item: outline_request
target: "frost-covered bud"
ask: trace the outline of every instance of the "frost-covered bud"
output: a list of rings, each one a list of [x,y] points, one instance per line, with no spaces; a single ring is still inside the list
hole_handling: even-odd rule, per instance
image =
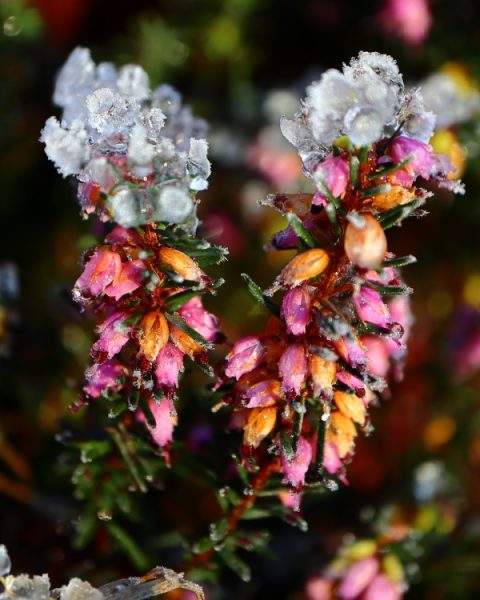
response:
[[[138,108],[136,102],[123,97],[117,92],[109,88],[100,88],[88,96],[85,101],[89,114],[89,124],[102,135],[109,136],[123,131],[133,124]]]
[[[134,194],[130,189],[125,187],[120,189],[107,199],[107,205],[114,221],[126,228],[138,226],[143,223],[138,204]]]
[[[154,211],[153,216],[154,220],[169,223],[182,223],[192,214],[193,208],[193,202],[188,192],[180,187],[173,185],[167,185],[162,187],[154,200]]]
[[[96,71],[96,75],[95,84],[96,88],[101,88],[105,87],[112,88],[116,88],[117,84],[118,72],[114,64],[110,62],[103,62],[98,64]]]
[[[383,115],[375,108],[371,106],[358,106],[349,110],[345,118],[345,132],[355,146],[368,146],[381,138],[385,123]]]
[[[141,125],[137,124],[131,129],[128,145],[128,159],[131,164],[142,169],[134,169],[135,173],[140,176],[147,175],[150,169],[148,167],[151,163],[155,154],[155,147],[147,139],[147,130]]]
[[[76,578],[74,578],[69,581],[68,585],[62,587],[60,591],[60,600],[103,600],[104,596],[100,591],[94,588],[89,583]]]
[[[362,268],[375,269],[381,264],[385,257],[387,249],[387,243],[385,234],[383,229],[376,219],[371,214],[364,214],[362,217],[362,224],[349,222],[346,228],[344,244],[345,251],[350,261],[354,264]]]
[[[24,574],[15,577],[11,582],[6,597],[11,597],[16,598],[19,600],[49,600],[50,596],[50,583],[48,575],[36,576],[30,577]]]
[[[115,170],[105,157],[99,157],[89,161],[83,170],[80,177],[81,180],[87,182],[91,182],[99,186],[102,192],[107,193],[120,180]]]
[[[6,546],[2,544],[0,547],[0,576],[4,576],[10,573],[11,567],[11,562]]]
[[[55,117],[50,117],[47,121],[41,133],[40,141],[44,143],[47,156],[55,165],[59,172],[65,177],[79,172],[84,162],[88,159],[89,151],[87,140],[87,133],[82,124],[78,121],[74,122],[69,129],[63,128]]]
[[[181,107],[182,101],[182,97],[180,93],[171,86],[167,84],[162,84],[155,89],[152,94],[152,100],[153,104],[161,109],[165,114],[170,115],[178,113]]]
[[[189,173],[193,178],[190,184],[190,189],[197,191],[203,190],[207,188],[208,184],[207,180],[211,173],[211,164],[207,157],[208,149],[208,143],[203,139],[199,139],[191,138],[187,166]]]
[[[93,88],[95,79],[95,64],[91,58],[90,50],[84,48],[76,47],[62,67],[57,77],[53,98],[54,103],[60,106],[64,107],[75,101],[79,95],[83,96],[87,92]]]
[[[163,129],[165,124],[166,116],[160,108],[153,107],[146,111],[142,115],[142,123],[146,130],[148,138],[154,141],[159,141],[163,133]]]
[[[139,101],[142,101],[148,98],[150,94],[149,79],[148,74],[139,65],[125,65],[120,69],[117,84],[118,88],[123,95],[134,98]]]

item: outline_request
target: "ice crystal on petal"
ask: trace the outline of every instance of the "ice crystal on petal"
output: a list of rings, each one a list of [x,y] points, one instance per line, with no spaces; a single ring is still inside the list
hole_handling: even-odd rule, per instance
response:
[[[11,562],[6,546],[2,544],[0,547],[0,576],[5,576],[10,572],[11,568]]]
[[[133,123],[137,107],[136,103],[129,100],[123,97],[117,92],[109,88],[100,88],[89,95],[86,99],[86,105],[89,112],[89,124],[100,133],[107,136],[120,132],[124,130]]]
[[[92,587],[89,583],[76,578],[72,578],[67,585],[62,587],[60,591],[60,600],[102,600],[104,597],[100,591]]]
[[[142,222],[141,216],[139,210],[139,206],[134,194],[130,189],[125,187],[117,191],[109,197],[107,206],[110,210],[113,220],[124,227],[134,227],[140,225]]]
[[[50,117],[47,121],[41,133],[40,139],[45,145],[45,151],[48,157],[55,165],[57,169],[64,177],[78,173],[89,154],[89,149],[87,145],[87,134],[81,122],[75,121],[69,129],[63,128],[55,117]]]
[[[136,124],[132,129],[130,135],[128,146],[128,160],[135,165],[141,166],[145,166],[152,162],[155,152],[155,147],[147,139],[147,130],[142,125]]]
[[[120,69],[117,84],[118,88],[122,94],[136,99],[140,101],[147,99],[150,95],[149,78],[144,69],[137,65],[125,65]]]
[[[28,575],[23,574],[14,578],[9,590],[10,594],[8,597],[18,598],[18,600],[49,600],[50,596],[50,584],[48,575],[37,576],[37,575],[30,578]]]
[[[166,185],[161,188],[156,198],[154,205],[154,216],[155,220],[162,221],[168,223],[182,223],[191,215],[194,205],[189,193],[185,190],[174,185]]]
[[[80,96],[93,87],[95,79],[95,64],[91,58],[90,50],[83,48],[76,48],[71,54],[59,72],[57,78],[54,92],[53,101],[59,106],[64,107],[73,102]]]

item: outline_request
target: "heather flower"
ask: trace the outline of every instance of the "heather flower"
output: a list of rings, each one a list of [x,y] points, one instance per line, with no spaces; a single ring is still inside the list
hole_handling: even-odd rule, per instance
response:
[[[169,342],[157,353],[155,372],[158,385],[167,387],[168,388],[177,388],[179,376],[184,367],[184,354],[173,344]]]
[[[282,314],[287,326],[288,331],[294,335],[298,335],[303,334],[310,319],[310,295],[307,286],[303,286],[293,289],[286,293],[282,302]]]
[[[120,391],[122,383],[121,380],[126,374],[126,370],[119,362],[110,360],[99,364],[95,363],[85,372],[87,383],[84,388],[85,393],[92,398],[97,398],[109,391]]]
[[[296,344],[294,345],[288,346],[281,356],[279,363],[279,373],[282,380],[282,387],[286,392],[293,391],[297,394],[299,394],[307,373],[307,360],[304,348],[301,344]]]
[[[146,425],[152,438],[161,449],[172,441],[174,428],[177,422],[177,416],[172,402],[170,398],[164,398],[159,401],[151,400],[149,403],[149,408],[155,420],[155,426]],[[143,412],[139,411],[137,414],[139,421],[146,422]]]
[[[379,15],[379,21],[382,27],[388,35],[393,35],[399,38],[409,45],[414,46],[422,44],[428,36],[432,23],[432,18],[429,6],[429,0],[386,0]]]
[[[214,315],[206,311],[202,304],[200,297],[193,297],[179,309],[179,313],[188,325],[194,329],[208,341],[214,341],[218,331],[219,319]]]
[[[310,442],[303,437],[299,437],[297,444],[297,448],[293,457],[282,456],[282,463],[285,480],[294,487],[299,487],[305,482],[305,476],[312,459],[312,448]]]
[[[227,365],[224,371],[228,377],[235,377],[237,380],[242,375],[249,372],[259,364],[263,353],[263,346],[258,337],[250,336],[241,339],[235,343],[231,352],[226,356]]]

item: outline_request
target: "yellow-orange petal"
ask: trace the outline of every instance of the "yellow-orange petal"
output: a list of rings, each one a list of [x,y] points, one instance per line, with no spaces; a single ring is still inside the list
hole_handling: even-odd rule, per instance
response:
[[[187,354],[190,358],[194,358],[194,355],[203,350],[202,346],[180,328],[172,324],[170,326],[170,335],[173,342],[177,348],[181,350],[185,354]]]
[[[335,377],[337,369],[336,362],[327,360],[317,355],[312,354],[309,358],[309,369],[312,379],[315,393],[318,394],[322,391],[327,391],[331,390]]]
[[[340,457],[343,458],[349,454],[353,450],[355,438],[357,434],[355,426],[352,420],[339,411],[335,411],[331,414],[326,433],[326,441],[332,443],[336,448]]]
[[[192,281],[198,281],[205,275],[196,262],[186,254],[176,249],[166,246],[162,246],[158,252],[158,258],[162,266],[175,273],[184,279]]]
[[[415,196],[414,192],[398,185],[391,187],[390,191],[373,196],[370,200],[372,205],[377,209],[381,211],[385,211],[400,205],[406,204],[412,201]]]
[[[318,248],[314,248],[295,256],[284,268],[281,273],[280,278],[281,283],[288,286],[295,286],[305,281],[321,274],[327,268],[329,261],[329,255],[322,249]]]
[[[385,257],[387,249],[387,243],[385,234],[383,229],[377,220],[370,213],[362,214],[363,222],[363,226],[360,227],[356,224],[350,223],[346,226],[344,244],[345,251],[350,261],[361,268],[372,269],[379,267]]]
[[[341,413],[356,423],[362,426],[365,424],[366,410],[363,400],[354,394],[336,390],[334,394],[334,401]]]
[[[159,311],[151,311],[144,316],[140,322],[139,345],[141,351],[149,361],[154,361],[160,350],[168,343],[169,331],[168,324],[164,314]]]
[[[256,448],[265,437],[269,435],[275,426],[277,411],[276,407],[265,407],[263,408],[255,408],[250,410],[247,419],[244,429],[244,443],[249,446]]]

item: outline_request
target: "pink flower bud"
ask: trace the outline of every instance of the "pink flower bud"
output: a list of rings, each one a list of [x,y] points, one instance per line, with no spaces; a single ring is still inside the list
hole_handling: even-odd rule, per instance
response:
[[[381,296],[378,291],[368,287],[362,286],[357,294],[352,297],[359,317],[364,321],[380,327],[385,328],[389,325],[391,321],[389,311],[387,307],[384,303]]]
[[[284,296],[282,304],[282,315],[285,320],[288,331],[294,335],[304,334],[310,317],[310,306],[311,298],[306,285],[289,290]]]
[[[401,585],[392,581],[384,574],[378,574],[369,585],[364,595],[364,600],[400,600],[402,597]]]
[[[432,18],[427,0],[386,0],[384,7],[379,16],[381,26],[385,29],[385,32],[394,35],[410,45],[418,45],[423,43],[429,32],[432,22]]]
[[[357,338],[345,336],[336,342],[336,347],[342,358],[348,362],[351,366],[356,367],[364,365],[366,362],[366,357],[362,346]]]
[[[383,229],[377,220],[370,214],[362,214],[362,223],[360,224],[349,222],[345,231],[344,245],[345,251],[349,259],[354,265],[367,269],[374,269],[380,266],[385,257],[387,250],[387,243],[385,234]]]
[[[338,596],[343,600],[350,600],[358,597],[367,587],[372,581],[377,573],[379,568],[379,564],[377,559],[373,557],[354,562],[347,570],[344,575],[338,590]]]
[[[293,390],[297,394],[299,394],[306,377],[307,369],[307,361],[304,346],[299,344],[298,344],[288,346],[281,356],[279,363],[279,372],[282,379],[282,388],[287,392]]]
[[[271,406],[275,405],[281,399],[283,395],[280,384],[277,380],[269,379],[255,384],[248,388],[245,394],[245,398],[249,400],[246,405],[247,408],[251,408]]]
[[[264,353],[264,348],[259,338],[254,336],[247,336],[237,341],[234,345],[231,351],[226,358],[227,364],[225,372],[228,377],[234,377],[238,380],[242,375],[251,371],[259,365]]]
[[[184,355],[175,345],[169,342],[164,347],[160,349],[156,358],[156,364],[155,373],[158,385],[174,388],[178,388],[178,378],[184,367],[183,363]]]
[[[93,398],[97,398],[110,389],[118,391],[121,387],[120,378],[125,374],[126,370],[120,363],[112,360],[99,364],[93,364],[86,372],[86,377],[87,383],[83,388],[86,394]]]
[[[97,352],[106,352],[109,359],[120,351],[130,338],[131,326],[125,325],[125,320],[129,314],[120,311],[113,314],[102,323],[98,328],[100,336],[96,343],[93,346],[93,350]]]
[[[154,400],[149,400],[149,407],[155,419],[155,427],[150,427],[147,423],[147,427],[154,441],[159,447],[163,447],[172,441],[174,428],[177,422],[177,416],[171,398],[164,398],[158,402]],[[145,417],[141,411],[137,411],[137,416],[138,420],[146,423]]]
[[[367,358],[367,366],[369,373],[378,377],[384,377],[387,375],[389,368],[389,352],[387,344],[386,345],[387,340],[382,339],[372,336],[367,336],[361,339],[364,346]]]
[[[102,248],[92,255],[86,264],[83,272],[77,280],[74,287],[82,292],[87,292],[94,296],[101,294],[118,276],[122,267],[120,256],[115,252]]]
[[[217,335],[219,321],[217,317],[205,310],[200,297],[195,296],[183,305],[178,311],[181,316],[190,327],[194,329],[208,341],[213,341]]]
[[[427,144],[415,139],[404,136],[397,136],[389,146],[389,154],[394,162],[398,163],[410,157],[410,162],[405,166],[404,170],[415,178],[421,176],[426,179],[430,177],[435,164],[434,155],[431,147]]]
[[[321,193],[326,186],[334,197],[341,197],[345,194],[349,179],[349,174],[350,170],[348,161],[341,157],[329,156],[319,164],[316,169],[314,174],[314,178]]]
[[[284,477],[284,481],[287,482],[294,487],[299,487],[304,483],[306,473],[312,459],[312,449],[311,445],[304,437],[300,437],[298,440],[296,453],[290,461],[282,454],[282,466]]]
[[[117,275],[114,280],[105,290],[105,294],[118,300],[123,296],[134,291],[140,286],[143,279],[146,267],[142,260],[134,260],[122,264],[121,270]]]
[[[336,446],[331,442],[327,442],[324,447],[324,451],[323,464],[325,468],[330,474],[334,474],[341,469],[342,463],[337,450]]]

